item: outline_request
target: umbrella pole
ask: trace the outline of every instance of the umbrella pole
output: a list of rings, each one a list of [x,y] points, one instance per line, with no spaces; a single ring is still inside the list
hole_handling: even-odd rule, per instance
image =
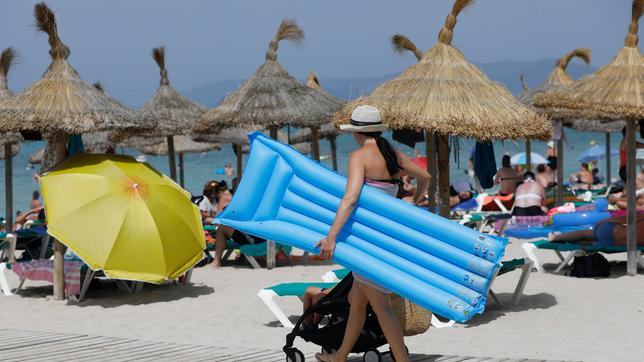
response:
[[[626,174],[627,178],[626,183],[627,215],[627,275],[632,276],[637,275],[637,261],[638,257],[637,240],[637,232],[636,225],[637,221],[636,206],[636,138],[635,131],[637,123],[633,121],[629,120],[626,126],[626,143],[627,151]]]
[[[311,144],[312,158],[316,161],[320,161],[319,141],[318,134],[318,128],[316,127],[311,127]]]
[[[174,145],[174,141],[173,136],[167,136],[168,155],[169,165],[170,176],[172,180],[176,182],[177,180],[176,167],[175,154]]]
[[[242,175],[242,169],[243,165],[242,164],[242,156],[243,158],[242,151],[242,146],[239,144],[234,144],[234,147],[236,151],[236,159],[237,165],[236,163],[237,173],[237,183],[239,183],[241,179]]]
[[[526,162],[526,169],[529,173],[532,169],[531,156],[531,142],[530,140],[526,140],[525,144]]]
[[[178,153],[179,165],[179,182],[181,187],[184,188],[184,154],[182,153]]]
[[[606,132],[606,142],[605,140],[606,148],[606,184],[609,188],[612,183],[611,180],[612,179],[611,168],[611,134],[608,132]]]
[[[67,135],[64,133],[60,133],[53,135],[48,139],[43,158],[43,162],[41,168],[42,171],[48,171],[66,158],[66,151]],[[64,287],[65,287],[64,270],[64,255],[67,248],[55,238],[50,238],[53,242],[54,258],[54,300],[64,300],[65,296]]]
[[[266,266],[269,270],[274,268],[276,264],[276,246],[274,241],[268,239],[267,244],[267,249]],[[270,126],[269,130],[271,139],[277,140],[278,136],[278,131],[277,126]]]
[[[329,137],[330,148],[331,150],[331,155],[332,167],[334,171],[338,171],[337,158],[337,153],[336,136],[331,136],[333,137]]]
[[[435,212],[436,206],[436,197],[437,185],[438,179],[436,158],[437,148],[437,139],[435,134],[425,130],[426,153],[427,171],[430,175],[430,179],[428,191],[428,208],[430,212]]]
[[[450,154],[449,139],[449,135],[438,135],[438,172],[439,176],[438,181],[439,197],[439,203],[440,215],[447,218],[450,213],[450,206],[449,202],[450,196],[450,187],[449,158]]]
[[[557,166],[556,175],[557,179],[556,200],[556,205],[559,206],[563,205],[563,199],[564,201],[563,192],[564,166],[564,154],[563,135],[557,142]]]
[[[13,222],[13,180],[12,149],[12,145],[8,143],[4,145],[5,165],[5,184],[6,188],[5,193],[6,204],[5,211],[5,220],[6,224],[5,231],[8,233],[12,232]],[[10,254],[9,261],[12,261],[14,256]]]

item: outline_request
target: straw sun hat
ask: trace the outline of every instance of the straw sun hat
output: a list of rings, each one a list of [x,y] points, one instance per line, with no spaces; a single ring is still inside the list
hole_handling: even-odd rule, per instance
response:
[[[375,107],[367,105],[362,105],[355,108],[352,113],[349,124],[340,125],[340,129],[343,131],[352,132],[381,132],[386,130],[389,128],[381,122],[381,112]]]

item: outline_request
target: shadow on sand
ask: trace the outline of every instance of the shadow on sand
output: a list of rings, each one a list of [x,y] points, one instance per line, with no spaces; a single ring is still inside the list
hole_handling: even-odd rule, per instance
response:
[[[93,281],[85,298],[81,302],[67,301],[68,305],[81,307],[98,306],[105,308],[112,308],[124,305],[143,305],[161,302],[168,302],[188,298],[193,298],[214,293],[215,289],[209,286],[194,284],[182,285],[169,283],[161,285],[149,284],[144,284],[143,289],[139,292],[129,292],[119,290],[113,281],[98,281]],[[52,294],[52,286],[46,286],[30,287],[28,286],[19,292],[18,296],[25,298],[50,298]]]
[[[488,304],[484,313],[473,318],[464,328],[470,328],[484,325],[508,314],[536,309],[546,309],[556,305],[557,301],[555,296],[547,293],[539,293],[534,295],[523,295],[519,301],[518,305],[514,306],[508,304],[500,305],[496,303]],[[497,296],[502,302],[509,302],[512,297],[512,293],[498,293]]]

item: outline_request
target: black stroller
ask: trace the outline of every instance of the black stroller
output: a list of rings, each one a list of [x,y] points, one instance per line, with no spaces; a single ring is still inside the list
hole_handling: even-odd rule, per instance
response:
[[[286,337],[286,344],[283,348],[287,362],[304,362],[304,354],[293,346],[295,338],[299,337],[306,341],[321,346],[322,353],[336,351],[342,343],[350,308],[348,297],[353,281],[353,276],[351,273],[343,279],[324,297],[315,305],[308,309],[298,320],[293,329]],[[351,353],[363,353],[363,361],[378,362],[382,361],[382,353],[376,349],[387,343],[374,312],[368,307],[365,324],[357,341],[353,348]],[[303,330],[302,325],[305,319],[314,313],[323,316],[317,327]],[[391,354],[390,350],[384,354]]]

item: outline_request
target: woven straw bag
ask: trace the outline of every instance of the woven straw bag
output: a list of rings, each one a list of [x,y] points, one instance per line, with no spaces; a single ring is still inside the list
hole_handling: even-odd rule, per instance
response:
[[[414,303],[395,294],[391,294],[391,300],[392,310],[400,322],[404,336],[412,336],[426,332],[430,328],[431,324],[432,312]]]

